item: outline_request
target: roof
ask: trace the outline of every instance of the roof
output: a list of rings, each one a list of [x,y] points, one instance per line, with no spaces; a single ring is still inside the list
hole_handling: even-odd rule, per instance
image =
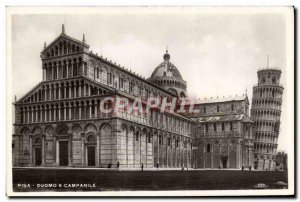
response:
[[[151,76],[151,79],[157,77],[171,77],[182,80],[182,77],[179,71],[176,67],[175,65],[168,61],[164,61],[156,67]]]
[[[91,52],[88,53],[89,56],[101,61],[108,65],[110,65],[115,68],[116,68],[121,71],[140,80],[141,81],[147,83],[147,84],[152,86],[158,89],[163,92],[172,96],[176,96],[174,94],[166,90],[160,86],[146,79],[141,76],[140,76],[133,72],[129,71],[123,67],[122,69],[122,67],[118,65],[113,63],[113,62],[108,60],[107,58],[103,58],[102,56],[99,56]]]
[[[248,100],[248,96],[243,94],[242,96],[228,97],[215,98],[201,99],[195,101],[195,104],[204,104],[215,103],[228,102],[237,101],[241,101],[245,100],[249,102]]]
[[[16,105],[17,104],[21,103],[24,99],[39,88],[40,88],[40,86],[44,84],[56,82],[57,80],[53,81],[43,81],[38,83],[30,90],[24,95],[19,99],[16,101]],[[92,83],[103,89],[104,89],[110,92],[114,92],[115,90],[115,89],[111,87],[95,81],[83,76],[80,76],[80,79],[88,80],[87,81]],[[62,79],[65,80],[74,80],[74,78],[69,78],[67,79]],[[76,79],[78,79],[77,77]]]
[[[163,57],[164,61],[157,66],[154,70],[150,78],[150,80],[157,78],[162,78],[166,77],[168,78],[172,78],[176,80],[183,80],[181,75],[179,71],[176,67],[175,65],[170,62],[170,55],[168,52],[168,50],[166,50],[166,52]]]
[[[253,123],[253,121],[247,115],[243,114],[240,114],[236,115],[232,115],[216,116],[208,116],[196,118],[194,118],[195,121],[202,122],[217,122],[234,121],[238,121],[249,122]]]
[[[80,45],[84,46],[88,48],[90,46],[86,44],[81,41],[69,36],[64,33],[61,33],[60,35],[53,40],[50,44],[46,46],[42,52],[44,52],[50,47],[58,41],[59,39],[64,38],[68,40],[70,40]]]

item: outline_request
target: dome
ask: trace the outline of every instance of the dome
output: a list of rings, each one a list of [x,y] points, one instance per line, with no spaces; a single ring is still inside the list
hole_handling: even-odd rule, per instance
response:
[[[185,96],[186,94],[186,81],[184,81],[179,71],[175,65],[170,62],[170,55],[167,50],[166,52],[163,56],[164,61],[157,66],[154,70],[149,80],[150,81],[155,84],[177,96]]]
[[[174,64],[173,64],[168,60],[170,60],[170,56],[169,54],[167,50],[163,57],[164,58],[164,62],[163,62],[156,67],[151,76],[151,78],[160,77],[171,77],[175,78],[183,80],[182,79],[182,77],[179,71]]]

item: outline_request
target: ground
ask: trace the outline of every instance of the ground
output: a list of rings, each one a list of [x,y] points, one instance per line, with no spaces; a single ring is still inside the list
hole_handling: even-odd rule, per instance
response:
[[[282,188],[273,184],[278,181],[287,182],[287,172],[283,171],[254,171],[220,170],[192,170],[184,171],[178,170],[142,171],[119,171],[114,169],[110,170],[90,169],[44,169],[18,168],[13,170],[13,185],[15,191],[66,191],[83,190],[87,191],[126,190],[219,190],[242,189],[254,189],[254,186],[259,183],[263,183],[267,185],[272,189],[277,189]],[[92,187],[94,183],[96,187],[88,188],[57,188],[60,183],[63,187],[66,184],[91,184]],[[38,184],[42,185],[47,184],[47,185],[58,186],[55,188],[37,188]]]

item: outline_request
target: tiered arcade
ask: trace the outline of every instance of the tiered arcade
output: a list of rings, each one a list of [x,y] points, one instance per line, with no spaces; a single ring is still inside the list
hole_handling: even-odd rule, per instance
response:
[[[277,152],[277,144],[279,132],[282,100],[283,88],[280,84],[281,70],[273,68],[266,68],[258,71],[258,84],[253,87],[253,97],[252,102],[251,117],[255,122],[255,139],[254,143],[255,157],[254,165],[255,169],[262,170],[273,170],[275,165],[275,156]]]

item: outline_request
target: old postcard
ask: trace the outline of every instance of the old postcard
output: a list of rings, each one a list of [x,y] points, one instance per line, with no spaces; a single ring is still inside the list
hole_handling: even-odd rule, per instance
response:
[[[7,146],[7,195],[13,196],[209,196],[294,195],[295,178],[294,164],[294,7],[7,7]]]

